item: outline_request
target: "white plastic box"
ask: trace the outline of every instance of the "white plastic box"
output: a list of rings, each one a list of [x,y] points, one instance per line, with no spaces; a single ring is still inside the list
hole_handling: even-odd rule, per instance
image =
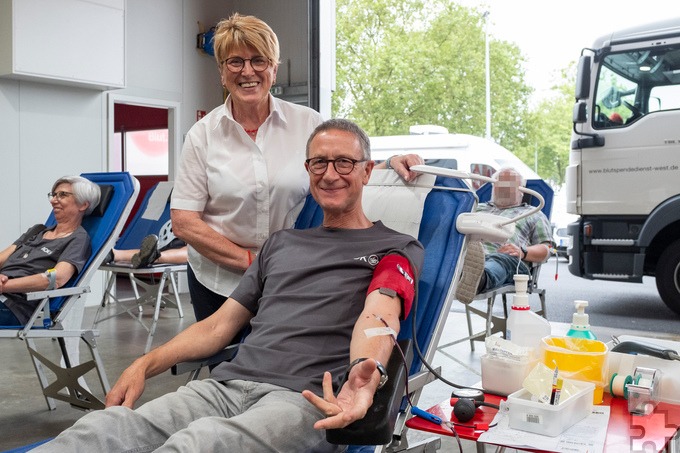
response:
[[[481,357],[482,388],[486,391],[504,395],[508,395],[521,389],[524,380],[531,370],[537,363],[539,359],[532,359],[525,357],[519,361],[501,357],[496,357],[486,354]]]
[[[525,389],[520,390],[508,396],[509,412],[509,424],[510,428],[521,430],[553,437],[557,436],[576,423],[591,414],[593,405],[594,383],[582,381],[570,381],[579,389],[576,394],[556,405],[551,405],[531,400],[531,394]]]

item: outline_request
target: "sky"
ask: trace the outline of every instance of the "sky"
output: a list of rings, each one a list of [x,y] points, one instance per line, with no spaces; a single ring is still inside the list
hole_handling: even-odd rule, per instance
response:
[[[458,0],[459,4],[476,7],[489,11],[489,33],[492,38],[516,43],[527,60],[526,71],[526,82],[535,89],[534,100],[539,99],[547,93],[556,73],[578,59],[582,48],[590,46],[597,38],[615,30],[673,17],[680,17],[680,0],[621,0],[617,1],[583,0]]]

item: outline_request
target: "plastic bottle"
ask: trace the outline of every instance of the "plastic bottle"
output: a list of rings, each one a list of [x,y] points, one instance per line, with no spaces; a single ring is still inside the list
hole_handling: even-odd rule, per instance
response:
[[[589,320],[589,316],[585,313],[585,309],[588,305],[588,302],[584,300],[576,300],[574,302],[576,311],[573,316],[571,327],[566,335],[569,337],[582,338],[596,340],[596,337],[590,329]]]
[[[506,338],[516,345],[538,349],[542,338],[551,334],[551,327],[548,320],[531,311],[528,301],[527,286],[529,277],[527,275],[517,274],[514,276],[516,293],[513,297],[513,304],[507,320]]]

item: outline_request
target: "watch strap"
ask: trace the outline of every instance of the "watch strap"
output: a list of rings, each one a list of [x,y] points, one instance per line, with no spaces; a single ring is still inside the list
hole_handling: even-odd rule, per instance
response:
[[[388,377],[387,372],[384,366],[377,360],[375,360],[377,369],[380,375],[380,380],[378,386],[375,390],[379,390],[388,382]],[[345,376],[345,381],[348,379],[350,371],[355,365],[368,359],[368,358],[364,357],[362,358],[358,358],[352,361],[348,367]]]
[[[395,157],[401,156],[399,155],[391,155],[393,156],[388,157],[385,162],[386,162],[386,168],[389,169],[393,169],[393,167],[391,163],[391,160]]]
[[[397,292],[394,290],[390,288],[384,287],[380,287],[378,290],[380,294],[386,295],[393,298],[396,297],[397,297]]]

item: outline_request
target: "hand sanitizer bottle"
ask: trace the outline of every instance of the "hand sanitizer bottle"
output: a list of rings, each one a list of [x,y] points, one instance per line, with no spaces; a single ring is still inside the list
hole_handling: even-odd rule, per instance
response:
[[[590,329],[589,320],[589,316],[585,313],[585,309],[588,305],[588,302],[584,300],[576,300],[574,301],[576,311],[573,315],[573,318],[570,330],[565,334],[569,337],[582,338],[596,340],[596,337]]]
[[[514,276],[516,293],[513,297],[513,302],[510,313],[508,315],[506,334],[506,339],[517,345],[525,347],[531,347],[538,350],[542,338],[551,334],[551,327],[548,320],[531,311],[528,301],[527,286],[529,277],[527,275],[517,274]]]

